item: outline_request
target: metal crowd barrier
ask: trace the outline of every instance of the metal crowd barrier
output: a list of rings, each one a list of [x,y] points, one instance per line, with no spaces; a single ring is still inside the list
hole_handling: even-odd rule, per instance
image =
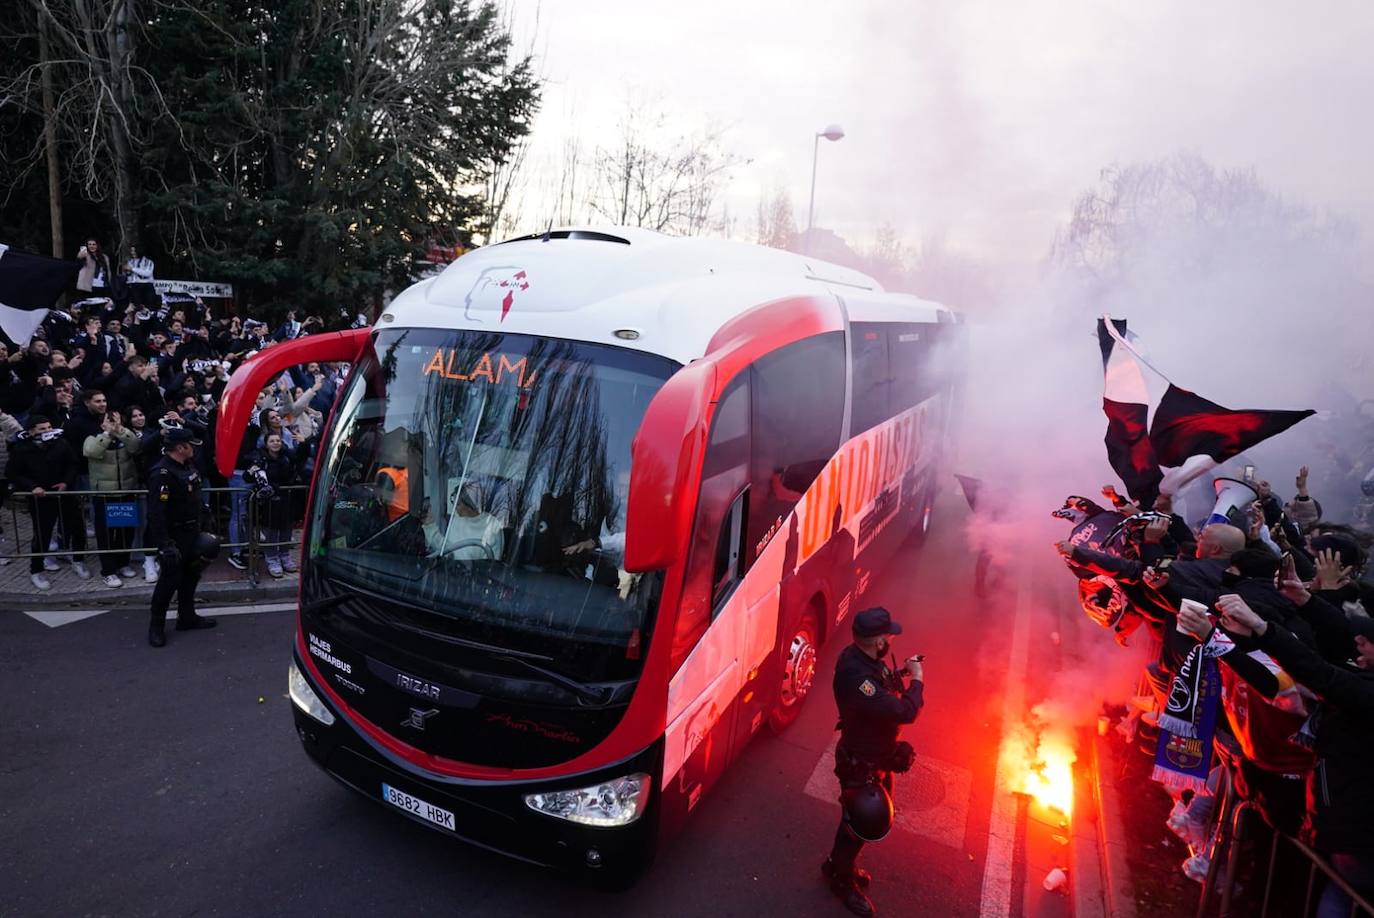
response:
[[[1268,861],[1261,872],[1250,872],[1253,877],[1264,876],[1265,884],[1259,918],[1268,918],[1274,899],[1274,878],[1282,841],[1290,844],[1307,863],[1307,879],[1301,917],[1306,918],[1313,913],[1314,897],[1323,892],[1316,882],[1319,871],[1352,900],[1345,916],[1374,916],[1374,904],[1354,890],[1323,857],[1302,842],[1274,829],[1263,819],[1254,803],[1239,797],[1232,779],[1231,764],[1222,759],[1223,775],[1217,789],[1216,826],[1207,848],[1211,858],[1208,873],[1202,888],[1195,918],[1206,918],[1214,901],[1220,899],[1216,918],[1230,918],[1241,913],[1232,908],[1240,864],[1240,852],[1248,828],[1257,822],[1271,833]],[[1218,868],[1224,852],[1226,856],[1224,870]],[[1246,918],[1256,913],[1246,910]]]
[[[68,556],[84,560],[110,554],[156,555],[156,548],[145,545],[147,492],[146,488],[109,491],[82,490],[49,491],[44,495],[60,501],[79,500],[82,525],[94,527],[94,515],[97,497],[105,513],[107,529],[135,529],[135,534],[128,547],[99,548],[94,534],[85,533],[86,549],[77,550],[70,547],[71,541],[63,531],[60,512],[52,534],[61,540],[57,550],[32,551],[32,521],[21,526],[21,518],[31,516],[32,495],[27,492],[13,492],[5,503],[9,506],[6,535],[14,541],[14,551],[0,551],[0,558],[8,562],[27,560],[35,557]],[[256,586],[260,579],[260,566],[265,563],[267,550],[298,546],[289,531],[286,541],[270,541],[263,532],[263,500],[254,498],[255,489],[246,487],[210,487],[202,489],[214,533],[221,538],[221,551],[237,553],[245,561],[248,580]],[[230,541],[230,523],[235,495],[243,495],[244,514],[239,541]],[[274,488],[275,492],[287,494],[292,503],[289,519],[294,529],[296,498],[309,486],[302,484]]]

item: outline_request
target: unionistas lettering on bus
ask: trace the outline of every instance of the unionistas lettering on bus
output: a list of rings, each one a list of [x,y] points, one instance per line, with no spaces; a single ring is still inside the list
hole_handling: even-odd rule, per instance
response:
[[[513,360],[503,354],[497,354],[494,361],[491,352],[485,352],[467,368],[461,361],[461,352],[456,349],[437,348],[423,369],[424,377],[436,373],[447,379],[462,381],[485,381],[492,384],[512,384],[522,389],[529,389],[533,387],[540,371],[528,368],[528,358],[523,356]]]
[[[886,488],[897,482],[920,456],[929,404],[922,404],[848,442],[826,467],[807,492],[800,507],[803,520],[799,561],[803,561],[822,546],[829,535],[829,525],[837,505],[842,506],[846,522],[867,507]]]

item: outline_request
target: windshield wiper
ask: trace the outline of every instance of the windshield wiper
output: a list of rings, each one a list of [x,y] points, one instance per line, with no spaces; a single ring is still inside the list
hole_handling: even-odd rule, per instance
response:
[[[312,614],[332,608],[352,598],[352,594],[343,592],[315,600],[302,606],[300,610],[302,614]]]
[[[471,649],[480,650],[501,657],[509,657],[527,664],[530,660],[551,661],[553,657],[526,651],[520,651],[456,636],[395,620],[387,624],[427,638]],[[388,601],[426,612],[433,611],[421,606],[413,605],[389,598]]]
[[[388,624],[428,638],[476,650],[527,660],[552,661],[554,657],[537,653],[512,649],[456,636],[390,618]],[[396,597],[380,594],[333,575],[324,575],[328,579],[347,587],[352,593],[339,594],[317,601],[323,604],[334,604],[335,599],[341,602],[340,596],[356,598],[362,597],[375,601],[392,604],[431,615],[439,615],[432,608]]]
[[[565,675],[538,665],[525,658],[504,654],[495,654],[495,659],[519,664],[551,681],[568,689],[581,698],[597,706],[605,705],[611,701],[615,691],[614,687],[610,686],[593,687],[579,682]]]

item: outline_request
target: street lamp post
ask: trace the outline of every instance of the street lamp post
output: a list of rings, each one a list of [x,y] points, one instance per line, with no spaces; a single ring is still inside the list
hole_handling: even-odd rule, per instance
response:
[[[810,198],[808,207],[807,234],[807,249],[810,245],[810,232],[813,226],[815,188],[819,141],[823,137],[830,141],[837,141],[846,136],[841,126],[837,124],[831,124],[822,131],[815,134],[813,145],[813,167],[811,179]]]

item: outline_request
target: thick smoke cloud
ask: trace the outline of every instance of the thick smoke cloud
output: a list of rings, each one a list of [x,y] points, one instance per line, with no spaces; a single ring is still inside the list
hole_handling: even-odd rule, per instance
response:
[[[1177,384],[1227,406],[1239,408],[1318,408],[1322,413],[1247,454],[1282,497],[1292,496],[1292,476],[1300,464],[1313,466],[1312,490],[1337,516],[1349,510],[1352,484],[1329,455],[1338,448],[1353,456],[1369,448],[1370,429],[1359,422],[1354,408],[1374,394],[1374,323],[1364,318],[1373,298],[1358,271],[1359,229],[1350,221],[1314,213],[1265,186],[1253,173],[1222,173],[1193,155],[1180,155],[1167,160],[1107,170],[1100,185],[1084,193],[1053,246],[1037,285],[1018,288],[972,319],[967,411],[956,471],[979,477],[1002,493],[969,519],[970,547],[988,551],[1014,578],[1027,576],[1050,589],[1051,600],[1031,603],[1033,646],[1056,634],[1063,638],[1065,667],[1022,729],[1012,729],[1009,742],[1029,766],[1047,746],[1072,745],[1065,731],[1094,722],[1103,701],[1122,702],[1132,693],[1142,660],[1115,647],[1109,635],[1077,612],[1076,590],[1051,542],[1067,536],[1068,525],[1048,516],[1071,493],[1100,501],[1099,487],[1115,480],[1103,447],[1102,372],[1093,323],[1104,311],[1129,320],[1153,364]]]

